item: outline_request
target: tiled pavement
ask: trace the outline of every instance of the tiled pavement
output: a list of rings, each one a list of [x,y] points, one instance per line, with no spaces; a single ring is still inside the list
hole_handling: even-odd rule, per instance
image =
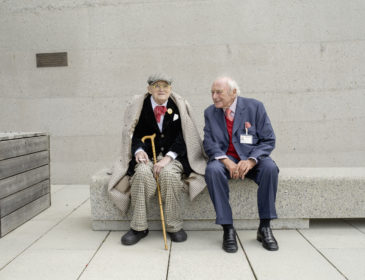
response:
[[[153,279],[246,279],[291,280],[306,279],[310,280],[321,279],[365,279],[365,219],[351,220],[312,220],[310,229],[302,230],[275,230],[274,233],[280,245],[279,252],[270,252],[263,249],[255,239],[256,232],[251,230],[238,231],[240,246],[238,253],[228,254],[221,249],[222,231],[188,231],[188,241],[181,243],[169,243],[169,251],[164,251],[162,233],[153,231],[136,245],[128,247],[120,245],[120,239],[123,232],[91,231],[91,222],[88,186],[82,185],[52,186],[52,206],[48,209],[4,237],[0,239],[0,279],[38,279]]]

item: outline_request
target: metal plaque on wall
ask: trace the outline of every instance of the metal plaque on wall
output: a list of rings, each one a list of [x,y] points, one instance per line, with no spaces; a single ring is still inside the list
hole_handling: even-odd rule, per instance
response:
[[[37,67],[53,67],[68,66],[67,52],[59,52],[57,53],[42,53],[36,54]]]

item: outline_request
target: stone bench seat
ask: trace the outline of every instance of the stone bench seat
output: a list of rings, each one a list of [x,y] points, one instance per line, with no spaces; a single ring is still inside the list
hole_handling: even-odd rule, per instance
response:
[[[359,167],[349,168],[281,168],[280,172],[276,206],[279,219],[274,220],[272,224],[273,228],[309,228],[309,219],[316,218],[365,218],[365,168]],[[103,169],[93,176],[90,185],[90,193],[92,217],[92,229],[97,230],[129,230],[130,212],[124,215],[115,207],[109,198],[107,191],[107,186],[110,176],[107,169]],[[257,198],[257,185],[248,178],[243,181],[237,180],[230,180],[230,199],[233,213],[235,228],[240,229],[255,229],[258,225]],[[183,196],[183,207],[184,229],[189,230],[205,230],[220,229],[215,223],[215,212],[208,191],[205,189],[194,201],[190,201],[187,194]],[[156,203],[152,203],[149,213],[149,227],[152,231],[161,229],[158,204],[156,195]]]

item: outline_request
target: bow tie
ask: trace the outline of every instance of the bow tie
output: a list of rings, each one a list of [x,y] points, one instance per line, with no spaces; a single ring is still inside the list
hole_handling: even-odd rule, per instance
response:
[[[165,114],[167,110],[165,106],[156,106],[154,109],[154,113],[157,123],[159,123],[161,118],[161,116]]]

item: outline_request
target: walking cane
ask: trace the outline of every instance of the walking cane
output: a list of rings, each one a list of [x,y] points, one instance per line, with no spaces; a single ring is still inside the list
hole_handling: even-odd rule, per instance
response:
[[[168,250],[166,234],[165,226],[164,213],[163,215],[162,201],[160,188],[158,180],[158,176],[156,173],[156,180],[158,197],[159,203],[161,220],[163,232],[164,241],[165,245],[165,250]],[[145,136],[140,140],[144,143],[146,139],[150,139],[151,140],[153,156],[154,164],[156,164],[156,155],[154,141],[156,134],[154,134],[149,136]]]

